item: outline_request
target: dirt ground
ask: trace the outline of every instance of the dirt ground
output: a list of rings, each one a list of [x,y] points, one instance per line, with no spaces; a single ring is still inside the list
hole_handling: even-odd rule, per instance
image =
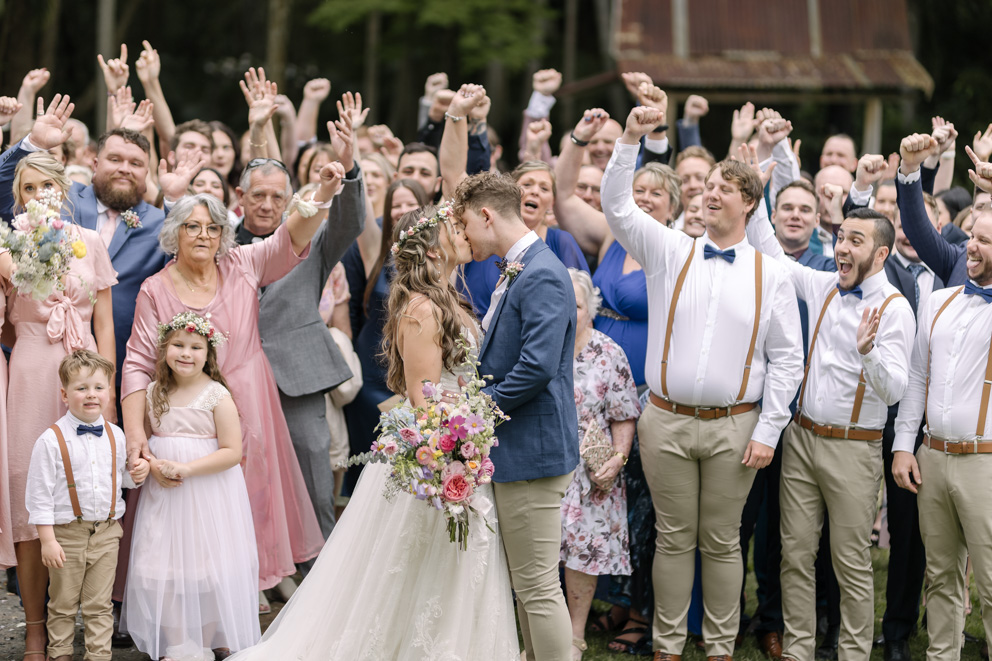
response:
[[[24,628],[24,617],[18,596],[7,592],[6,572],[0,571],[0,661],[20,661],[24,650],[23,640]],[[146,661],[151,657],[133,648],[127,649],[113,649],[113,661]],[[77,617],[74,661],[83,661],[83,630],[81,620]],[[283,604],[272,602],[272,613],[259,618],[263,633]],[[32,661],[41,657],[31,656]]]

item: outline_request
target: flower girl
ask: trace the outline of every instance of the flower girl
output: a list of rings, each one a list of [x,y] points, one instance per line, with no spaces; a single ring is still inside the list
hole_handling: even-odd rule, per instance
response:
[[[178,661],[225,658],[234,651],[250,646],[259,639],[257,588],[258,561],[248,495],[239,462],[242,456],[238,411],[217,366],[216,347],[225,339],[208,320],[188,310],[159,326],[159,348],[155,381],[148,386],[146,426],[152,431],[149,442],[154,480],[147,480],[137,508],[122,622],[138,648],[155,659],[166,658]]]

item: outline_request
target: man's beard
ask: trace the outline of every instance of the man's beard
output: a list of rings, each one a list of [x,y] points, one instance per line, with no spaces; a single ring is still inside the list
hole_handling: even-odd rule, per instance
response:
[[[856,269],[857,277],[851,288],[859,287],[862,284],[870,270],[874,259],[874,254],[867,257],[860,262],[853,263],[853,269]]]
[[[142,196],[136,183],[132,183],[125,189],[112,186],[110,182],[102,178],[94,178],[93,185],[98,200],[111,209],[122,212],[132,208],[141,202]]]

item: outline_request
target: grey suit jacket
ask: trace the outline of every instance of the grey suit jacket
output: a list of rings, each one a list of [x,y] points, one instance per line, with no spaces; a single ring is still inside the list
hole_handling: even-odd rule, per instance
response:
[[[318,307],[322,291],[332,269],[365,227],[365,193],[363,179],[356,163],[357,176],[344,179],[342,193],[336,197],[329,211],[328,219],[322,223],[312,240],[309,256],[286,276],[264,288],[260,295],[259,326],[263,349],[270,362],[280,391],[286,395],[295,397],[329,390],[350,378],[352,373],[320,316]]]

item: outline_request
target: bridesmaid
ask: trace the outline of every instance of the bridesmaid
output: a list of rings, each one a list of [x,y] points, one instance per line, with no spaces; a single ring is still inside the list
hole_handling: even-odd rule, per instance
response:
[[[16,565],[10,511],[8,475],[8,464],[6,409],[7,371],[7,363],[5,358],[0,358],[0,569],[5,569]],[[0,333],[2,331],[6,308],[6,298],[10,291],[10,280],[12,268],[12,261],[9,253],[0,250]]]
[[[8,404],[8,463],[12,528],[16,554],[18,579],[26,619],[25,652],[43,655],[47,644],[45,603],[49,571],[42,565],[40,544],[35,526],[29,524],[24,499],[26,475],[34,442],[50,424],[65,414],[66,408],[61,398],[58,366],[63,357],[77,349],[91,349],[115,364],[115,341],[110,287],[118,282],[106,247],[97,232],[67,222],[66,230],[72,238],[82,240],[86,246],[86,256],[71,261],[70,272],[64,279],[65,290],[57,290],[41,302],[25,294],[11,292],[7,317],[15,335],[9,367]],[[22,212],[29,201],[40,198],[44,191],[59,190],[66,200],[71,183],[65,175],[63,165],[47,152],[39,151],[29,155],[18,163],[13,179],[14,213]],[[111,396],[104,417],[116,422],[116,397]],[[71,210],[63,206],[63,220],[71,221]]]

